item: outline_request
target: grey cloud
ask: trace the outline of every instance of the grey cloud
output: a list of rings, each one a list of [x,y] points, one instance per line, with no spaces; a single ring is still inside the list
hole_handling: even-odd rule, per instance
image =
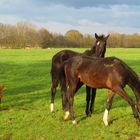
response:
[[[35,0],[31,0],[34,1],[38,4],[41,5],[45,5],[43,6],[47,5],[56,4],[61,4],[63,5],[77,8],[88,7],[102,6],[115,5],[125,4],[130,5],[140,5],[140,0],[49,0],[51,1],[47,0],[39,0],[41,1]]]

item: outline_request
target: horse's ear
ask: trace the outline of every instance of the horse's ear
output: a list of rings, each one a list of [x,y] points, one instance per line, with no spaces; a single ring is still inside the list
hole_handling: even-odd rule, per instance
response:
[[[103,38],[106,40],[107,40],[110,35],[109,33],[106,37]]]
[[[95,34],[95,38],[98,39],[99,38],[96,32]]]

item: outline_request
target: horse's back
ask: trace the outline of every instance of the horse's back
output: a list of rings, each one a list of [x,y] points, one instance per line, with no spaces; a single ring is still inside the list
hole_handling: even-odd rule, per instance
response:
[[[59,60],[59,61],[64,59],[64,60],[74,56],[80,53],[76,52],[75,52],[71,50],[63,50],[55,54],[52,58],[52,63],[54,60],[54,62]]]

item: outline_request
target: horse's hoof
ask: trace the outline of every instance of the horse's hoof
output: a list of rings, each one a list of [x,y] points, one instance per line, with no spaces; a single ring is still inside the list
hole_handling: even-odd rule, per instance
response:
[[[108,121],[105,121],[103,120],[105,126],[108,126]]]
[[[86,115],[87,117],[91,117],[92,113],[88,111],[86,111]]]
[[[51,113],[55,112],[54,111],[54,103],[51,103],[50,108]]]
[[[108,126],[108,110],[106,109],[104,113],[103,120],[105,126]]]
[[[77,126],[77,122],[78,121],[74,120],[72,122],[74,126]]]
[[[66,111],[64,116],[63,119],[66,120],[68,119],[70,115],[69,111]]]
[[[87,116],[86,114],[87,117],[91,117],[92,115],[90,112]]]
[[[54,111],[52,114],[51,112],[51,117],[54,118],[56,118],[56,113]]]
[[[90,118],[92,116],[92,112],[90,112],[89,115]]]

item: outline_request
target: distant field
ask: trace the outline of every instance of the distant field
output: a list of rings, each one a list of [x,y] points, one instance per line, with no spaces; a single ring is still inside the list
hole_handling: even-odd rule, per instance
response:
[[[92,117],[86,118],[85,113],[85,103],[86,105],[85,96],[85,89],[84,87],[79,90],[75,97],[74,109],[76,117],[78,121],[77,127],[73,127],[71,121],[62,122],[62,118],[63,114],[61,103],[60,89],[58,87],[58,90],[55,102],[56,108],[55,114],[51,114],[49,109],[50,103],[50,90],[51,82],[50,71],[51,59],[54,54],[59,51],[63,49],[49,49],[12,50],[0,50],[0,85],[4,85],[8,88],[4,92],[4,96],[2,104],[0,106],[0,140],[67,140],[129,140],[140,140],[140,126],[137,126],[130,107],[123,99],[117,96],[114,99],[113,106],[111,110],[109,115],[109,119],[110,125],[107,127],[104,126],[102,119],[106,103],[107,90],[103,89],[98,90],[96,99],[95,104],[95,114],[92,115]],[[140,49],[112,49],[108,48],[106,56],[114,56],[118,57],[123,60],[140,75]],[[128,87],[126,87],[126,90],[135,101],[134,95]],[[82,52],[86,49],[71,49],[77,51]]]

